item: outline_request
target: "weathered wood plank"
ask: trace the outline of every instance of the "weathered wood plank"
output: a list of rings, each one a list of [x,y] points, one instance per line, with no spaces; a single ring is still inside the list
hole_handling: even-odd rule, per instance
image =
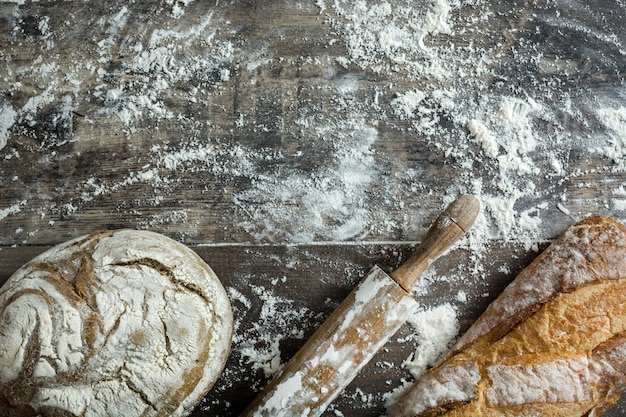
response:
[[[537,212],[544,225],[542,238],[553,238],[570,219],[554,208],[565,195],[571,213],[624,213],[615,193],[623,181],[623,170],[612,173],[613,161],[588,154],[581,141],[604,142],[592,136],[607,136],[588,104],[603,99],[619,104],[624,60],[617,49],[620,14],[604,1],[601,12],[588,17],[579,9],[509,4],[494,6],[495,18],[478,19],[478,10],[471,7],[455,9],[458,31],[427,38],[433,47],[474,45],[499,61],[476,67],[467,51],[446,59],[452,52],[442,49],[439,63],[485,72],[459,85],[485,91],[465,94],[452,84],[459,80],[397,71],[379,73],[355,60],[343,65],[339,58],[353,59],[345,47],[352,34],[340,24],[351,15],[287,2],[265,5],[245,1],[236,6],[194,5],[178,20],[164,6],[148,3],[130,8],[112,3],[88,6],[72,5],[62,14],[50,4],[4,5],[6,30],[0,40],[6,56],[3,100],[19,114],[3,150],[0,207],[16,210],[0,222],[2,243],[50,244],[98,228],[127,226],[158,229],[193,242],[248,242],[256,240],[332,239],[337,228],[332,223],[352,220],[327,208],[319,230],[305,233],[281,220],[280,212],[288,213],[312,199],[343,193],[343,209],[365,213],[355,233],[373,240],[399,240],[416,233],[406,217],[429,216],[441,208],[440,194],[482,183],[482,192],[500,199],[519,191],[518,213],[546,201],[551,209]],[[532,135],[564,146],[540,145],[540,150],[529,155],[540,172],[528,175],[509,174],[504,180],[519,182],[513,189],[500,190],[498,163],[480,155],[480,147],[459,133],[460,123],[435,103],[424,103],[435,116],[421,115],[436,124],[432,135],[420,128],[418,115],[399,113],[392,107],[396,97],[413,89],[456,93],[461,107],[483,95],[498,97],[529,95],[542,106],[552,106],[545,120],[534,118]],[[340,179],[346,163],[360,164],[361,194]],[[571,43],[580,43],[583,49],[602,46],[605,56],[582,55]],[[194,71],[175,76],[176,65],[198,65]],[[302,222],[315,206],[287,219]],[[522,187],[524,180],[535,184],[536,197]],[[293,185],[280,187],[282,177],[300,180]],[[577,115],[559,108],[564,103],[574,104]],[[563,165],[559,174],[550,171],[555,158]],[[560,70],[569,66],[575,69],[573,78]],[[171,54],[157,54],[161,47],[172,48]],[[436,60],[427,54],[413,59]],[[389,28],[398,23],[390,14]],[[556,11],[569,16],[559,21]],[[485,109],[499,111],[496,104]]]

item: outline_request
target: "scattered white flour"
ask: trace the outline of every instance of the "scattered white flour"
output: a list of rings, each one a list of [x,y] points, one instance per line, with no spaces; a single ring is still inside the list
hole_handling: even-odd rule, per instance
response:
[[[227,289],[235,314],[235,331],[233,343],[240,367],[249,368],[255,371],[262,371],[265,377],[269,379],[281,369],[284,363],[281,357],[280,343],[287,339],[303,340],[306,330],[312,325],[319,324],[320,318],[318,314],[306,308],[298,308],[293,306],[293,301],[274,294],[271,290],[260,286],[251,286],[252,293],[257,299],[253,301],[234,288]],[[258,317],[250,317],[250,310],[253,305],[261,306]],[[253,385],[256,390],[262,388],[260,379],[255,379]]]
[[[317,240],[343,241],[351,239],[361,239],[366,236],[371,223],[369,199],[366,191],[376,173],[374,154],[371,147],[377,138],[377,130],[368,124],[364,117],[358,114],[347,120],[332,121],[303,118],[299,120],[305,138],[313,132],[312,144],[326,137],[333,139],[328,154],[329,166],[314,173],[294,171],[289,171],[275,175],[260,175],[250,189],[235,193],[234,202],[247,213],[250,219],[242,223],[242,227],[259,240],[285,240],[291,242],[311,242]]]
[[[539,41],[524,40],[508,58],[497,43],[465,44],[458,39],[488,27],[498,16],[481,8],[481,1],[439,0],[418,5],[408,1],[382,2],[315,2],[310,12],[323,15],[330,35],[328,46],[344,45],[346,53],[335,56],[286,58],[264,44],[253,50],[232,36],[230,24],[223,16],[229,5],[198,9],[195,1],[166,1],[156,21],[145,20],[128,6],[118,6],[94,21],[101,34],[93,58],[87,55],[81,65],[64,73],[53,53],[39,58],[34,78],[51,81],[20,104],[3,104],[0,111],[0,149],[7,146],[11,132],[22,133],[22,124],[33,123],[44,110],[57,103],[52,126],[70,126],[83,102],[95,101],[99,106],[88,118],[114,116],[121,121],[130,140],[136,131],[162,123],[179,124],[180,137],[167,142],[157,136],[143,157],[148,168],[129,170],[127,178],[112,183],[98,173],[83,180],[80,200],[68,201],[80,212],[103,197],[140,184],[155,195],[147,200],[158,206],[166,193],[175,191],[178,173],[212,174],[225,184],[238,179],[242,185],[229,194],[231,207],[238,212],[231,226],[248,233],[254,241],[284,242],[343,241],[385,238],[398,233],[415,235],[415,217],[421,210],[404,207],[406,193],[444,194],[444,203],[460,192],[473,192],[483,203],[482,215],[471,236],[475,250],[487,239],[517,242],[525,249],[536,249],[536,242],[552,238],[558,232],[542,222],[544,211],[562,210],[565,201],[542,206],[560,192],[566,198],[563,184],[584,173],[572,170],[570,154],[588,149],[583,140],[572,136],[561,126],[560,111],[584,125],[600,124],[606,135],[593,141],[592,152],[614,161],[613,169],[624,171],[624,106],[601,107],[588,117],[585,102],[575,100],[549,79],[535,91],[522,82],[527,73],[510,73],[500,65],[530,64],[530,76],[547,69],[547,59],[538,60]],[[211,122],[180,111],[185,105],[222,107],[219,96],[230,88],[230,80],[243,74],[253,86],[255,72],[278,65],[295,66],[314,63],[330,81],[323,85],[304,85],[301,91],[312,98],[298,102],[293,121],[277,115],[278,132],[256,122],[255,108],[240,107],[232,132],[278,135],[288,138],[263,148],[224,137],[224,132],[211,129]],[[387,160],[380,135],[391,132],[413,149],[435,149],[458,175],[436,189],[423,189],[420,167]],[[58,23],[47,16],[39,17],[38,31],[57,48]],[[362,80],[372,73],[389,78],[388,87],[369,88]],[[594,33],[593,37],[619,46],[618,39]],[[46,143],[55,148],[68,141],[61,137]],[[379,205],[373,206],[369,191],[375,186]],[[307,165],[314,156],[325,155],[318,166]],[[509,88],[492,88],[501,79],[508,79]],[[539,24],[564,25],[559,21],[537,19]],[[339,63],[352,72],[337,77]],[[79,97],[78,92],[89,84],[88,97]],[[315,101],[316,89],[328,103]],[[320,106],[330,106],[334,111],[319,112]],[[16,80],[10,88],[18,91],[22,85]],[[291,102],[283,98],[276,106]]]
[[[6,145],[10,130],[13,125],[16,121],[17,113],[11,106],[5,105],[0,108],[0,150],[2,150]]]
[[[391,71],[405,71],[430,75],[444,75],[448,70],[442,67],[432,68],[429,63],[415,57],[428,58],[430,48],[425,45],[426,36],[451,32],[449,17],[452,5],[444,0],[437,0],[422,7],[416,7],[412,4],[401,5],[401,3],[392,5],[385,1],[370,5],[364,1],[341,3],[335,2],[335,13],[346,21],[332,19],[333,23],[342,31],[350,60],[365,69],[370,69],[378,73],[385,73]]]
[[[613,192],[614,197],[615,196],[612,200],[613,204],[615,210],[626,211],[626,188],[622,184],[618,189]]]
[[[430,308],[426,308],[416,313],[408,322],[412,326],[416,339],[417,347],[412,357],[407,359],[403,365],[411,372],[416,380],[429,368],[435,365],[436,363],[448,349],[458,334],[459,328],[458,324],[457,313],[454,307],[448,303],[443,304]]]
[[[618,108],[601,108],[596,112],[600,121],[606,128],[611,139],[609,144],[603,148],[596,150],[610,158],[622,169],[626,168],[626,107],[622,106]]]
[[[106,57],[114,53],[113,48],[120,48],[114,52],[128,54],[128,59],[120,70],[120,74],[132,74],[132,78],[125,75],[123,84],[118,83],[111,85],[104,79],[116,74],[101,68],[98,72],[103,82],[98,87],[94,95],[104,103],[103,111],[107,114],[113,114],[121,118],[131,128],[133,120],[148,117],[152,119],[170,119],[178,116],[170,111],[164,101],[172,99],[171,95],[178,85],[185,90],[196,87],[184,95],[186,99],[192,101],[202,99],[206,92],[198,87],[211,88],[229,79],[230,73],[227,67],[233,58],[233,47],[230,41],[219,41],[214,39],[217,31],[224,27],[213,22],[213,12],[210,8],[205,16],[201,16],[197,24],[190,27],[174,27],[170,29],[153,29],[148,39],[140,37],[128,39],[119,47],[118,33],[128,22],[128,9],[123,7],[110,21],[104,23],[110,36],[99,43],[101,56]],[[175,18],[182,16],[181,2],[177,2],[174,10]],[[173,94],[182,94],[176,90]],[[102,64],[108,61],[100,60]]]
[[[20,212],[21,211],[21,207],[27,204],[26,200],[20,202],[6,208],[0,210],[0,221],[9,216]]]

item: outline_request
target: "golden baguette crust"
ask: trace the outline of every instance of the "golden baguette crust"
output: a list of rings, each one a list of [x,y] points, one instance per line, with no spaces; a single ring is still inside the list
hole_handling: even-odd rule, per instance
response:
[[[120,230],[96,233],[58,245],[29,262],[13,274],[0,290],[0,416],[125,416],[183,416],[189,414],[203,397],[220,374],[229,351],[233,326],[232,313],[226,292],[209,266],[189,248],[164,236],[146,231]]]
[[[390,414],[394,416],[437,416],[456,417],[479,416],[591,416],[610,408],[626,388],[626,227],[611,218],[593,216],[570,227],[527,267],[516,278],[458,341],[440,364],[426,373],[422,379],[409,389]]]

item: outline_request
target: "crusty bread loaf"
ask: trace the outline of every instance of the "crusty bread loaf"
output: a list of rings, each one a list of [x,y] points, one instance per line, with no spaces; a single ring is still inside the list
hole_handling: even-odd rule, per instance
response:
[[[614,220],[604,217],[594,216],[569,228],[525,269],[517,277],[458,341],[441,363],[429,371],[409,389],[391,412],[391,416],[445,416],[450,417],[473,416],[594,416],[611,407],[626,388],[626,227]]]
[[[143,231],[120,230],[95,233],[57,246],[37,257],[15,272],[0,290],[0,416],[187,416],[212,386],[223,368],[231,343],[233,320],[229,301],[222,285],[208,265],[187,247],[159,234]]]

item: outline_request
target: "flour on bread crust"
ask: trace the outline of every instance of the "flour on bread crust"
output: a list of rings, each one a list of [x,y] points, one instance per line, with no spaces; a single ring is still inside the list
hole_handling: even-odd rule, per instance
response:
[[[187,247],[159,234],[144,231],[121,230],[95,233],[54,247],[23,266],[0,288],[0,415],[109,416],[183,416],[189,414],[214,383],[223,368],[231,341],[233,321],[229,302],[223,287],[209,266]]]
[[[440,364],[425,374],[423,378],[410,388],[390,414],[396,416],[445,416],[450,417],[473,416],[592,416],[611,407],[626,387],[626,227],[610,218],[594,216],[569,228],[525,269],[515,279],[459,340]],[[470,385],[460,385],[457,379],[469,369],[473,371]]]

